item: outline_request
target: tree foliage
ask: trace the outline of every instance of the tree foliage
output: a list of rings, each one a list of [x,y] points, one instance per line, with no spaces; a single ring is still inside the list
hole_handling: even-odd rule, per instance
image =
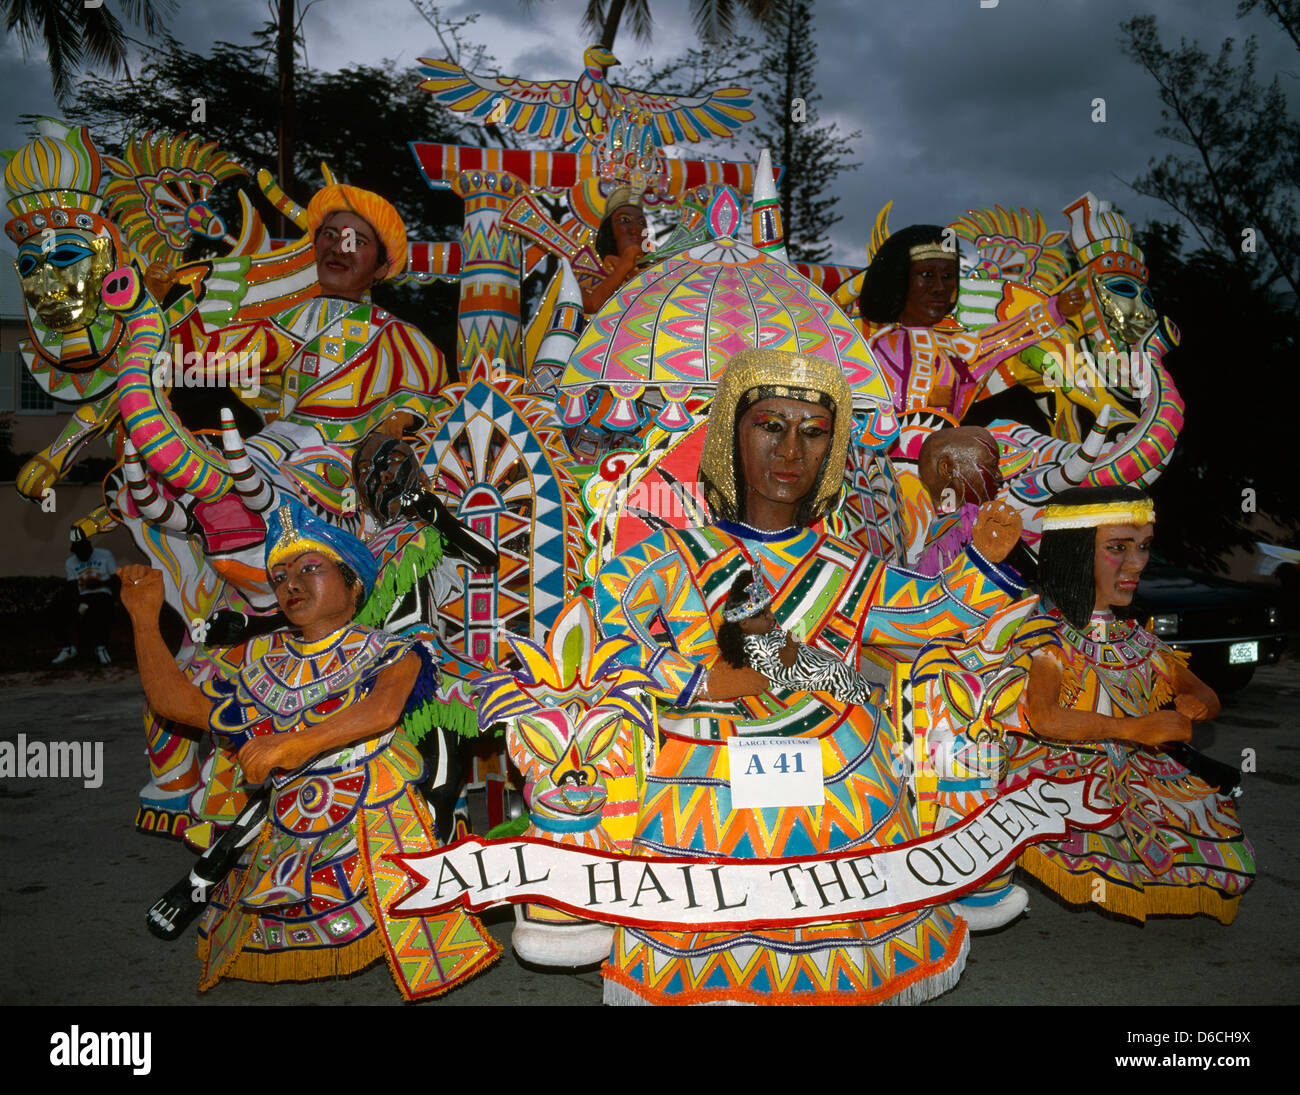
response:
[[[1152,288],[1162,311],[1177,320],[1183,341],[1165,360],[1186,404],[1186,419],[1174,460],[1152,490],[1160,513],[1160,547],[1174,562],[1219,570],[1219,557],[1233,547],[1246,547],[1259,537],[1248,529],[1249,509],[1243,513],[1244,491],[1253,491],[1253,507],[1287,527],[1296,528],[1300,498],[1295,493],[1293,371],[1300,349],[1300,318],[1276,290],[1261,289],[1252,273],[1218,248],[1201,247],[1185,255],[1183,227],[1155,221],[1137,235],[1152,270]]]
[[[826,262],[830,257],[829,231],[842,217],[834,212],[837,199],[831,191],[838,174],[860,165],[847,162],[847,145],[861,136],[861,132],[843,133],[835,123],[819,125],[816,105],[822,98],[816,90],[815,69],[816,52],[813,36],[811,0],[776,0],[765,33],[763,78],[758,97],[767,117],[756,135],[759,147],[770,147],[774,163],[785,167],[779,188],[780,205],[790,258],[806,262]]]
[[[1182,41],[1176,50],[1163,46],[1153,16],[1142,16],[1123,22],[1124,52],[1142,66],[1158,84],[1165,123],[1156,134],[1188,147],[1190,155],[1170,154],[1151,162],[1150,171],[1132,184],[1137,191],[1165,202],[1189,223],[1207,249],[1226,256],[1255,282],[1266,287],[1281,281],[1300,294],[1300,126],[1288,116],[1287,98],[1277,77],[1265,87],[1256,82],[1257,40],[1249,38],[1238,55],[1232,38],[1225,41],[1213,61],[1197,43]],[[1283,16],[1297,4],[1273,3]]]
[[[582,16],[581,28],[592,40],[611,50],[625,15],[637,40],[646,43],[652,40],[654,26],[649,0],[588,0]],[[735,36],[737,17],[742,10],[761,26],[769,16],[773,0],[691,0],[690,9],[696,31],[702,42],[714,46],[726,44]],[[531,6],[533,0],[523,0],[525,7]]]
[[[106,3],[91,8],[82,0],[5,0],[5,30],[17,36],[25,52],[39,41],[44,46],[55,96],[62,103],[67,97],[72,75],[86,63],[104,65],[112,72],[126,73],[126,29]],[[119,5],[130,21],[140,26],[148,36],[155,37],[166,32],[162,10],[175,11],[175,0],[121,0]]]
[[[1231,548],[1249,546],[1258,535],[1248,527],[1256,510],[1294,531],[1300,523],[1300,501],[1293,484],[1293,368],[1300,345],[1300,316],[1296,295],[1300,277],[1300,127],[1292,120],[1279,77],[1262,86],[1257,80],[1258,45],[1252,36],[1239,51],[1229,38],[1213,59],[1195,41],[1166,48],[1151,15],[1123,22],[1123,50],[1152,76],[1159,89],[1164,123],[1157,135],[1182,144],[1189,152],[1152,160],[1149,172],[1134,182],[1134,188],[1167,204],[1185,223],[1151,223],[1139,234],[1160,308],[1180,325],[1183,341],[1165,360],[1186,404],[1186,421],[1173,462],[1152,489],[1161,510],[1161,548],[1176,561],[1221,570],[1221,556]],[[1300,48],[1300,0],[1239,0],[1238,15],[1262,11]],[[1198,245],[1184,249],[1189,234]]]

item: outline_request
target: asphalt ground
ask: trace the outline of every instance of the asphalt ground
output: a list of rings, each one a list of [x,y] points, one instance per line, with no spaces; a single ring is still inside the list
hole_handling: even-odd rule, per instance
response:
[[[142,691],[130,670],[116,668],[65,675],[54,672],[0,678],[0,741],[33,738],[103,742],[103,785],[88,789],[75,779],[0,779],[0,1003],[11,1005],[118,1006],[401,1005],[401,999],[383,963],[353,976],[324,982],[269,985],[228,980],[199,995],[193,940],[167,944],[145,931],[145,912],[155,899],[188,870],[193,857],[181,844],[139,834],[133,827],[137,795],[147,773],[140,722]],[[1254,750],[1255,772],[1247,774],[1239,814],[1255,849],[1260,874],[1229,928],[1206,918],[1157,918],[1139,925],[1090,909],[1073,909],[1021,874],[1031,894],[1030,910],[1011,926],[976,938],[958,987],[932,1003],[934,1007],[1104,1005],[1145,1007],[1275,1005],[1300,1002],[1299,948],[1293,904],[1300,889],[1300,854],[1294,829],[1300,797],[1300,665],[1290,660],[1259,670],[1249,688],[1226,697],[1220,718],[1198,728],[1194,745],[1220,760],[1239,764],[1243,750]],[[464,1006],[597,1006],[602,998],[598,971],[558,972],[525,968],[508,949],[513,914],[500,908],[485,919],[506,953],[493,968],[445,997],[412,1006],[417,1010]]]

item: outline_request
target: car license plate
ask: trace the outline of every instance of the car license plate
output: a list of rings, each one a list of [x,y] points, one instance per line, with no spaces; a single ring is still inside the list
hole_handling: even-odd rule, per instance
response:
[[[1257,662],[1259,658],[1257,641],[1247,641],[1232,644],[1229,649],[1228,658],[1229,664],[1249,664]]]

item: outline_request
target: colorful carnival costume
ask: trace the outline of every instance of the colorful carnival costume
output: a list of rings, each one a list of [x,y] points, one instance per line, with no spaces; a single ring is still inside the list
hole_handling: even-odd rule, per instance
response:
[[[723,605],[740,571],[749,569],[773,591],[772,609],[785,626],[803,635],[806,642],[855,667],[863,644],[921,644],[926,638],[974,623],[1020,588],[1012,576],[970,551],[936,580],[878,564],[844,541],[804,527],[769,533],[723,519],[713,527],[660,531],[613,559],[598,575],[596,596],[603,633],[633,638],[641,651],[641,668],[655,680],[661,745],[648,775],[634,845],[653,854],[740,859],[799,856],[901,843],[916,836],[903,787],[895,774],[894,732],[877,707],[845,704],[824,693],[790,692],[779,687],[729,703],[707,699],[707,673],[717,657]],[[931,998],[957,983],[968,947],[965,923],[939,906],[876,920],[733,932],[680,932],[619,928],[605,974],[607,1003],[836,1003],[913,1002]],[[726,739],[736,734],[818,739],[822,749],[825,805],[733,810]],[[728,467],[711,482],[732,481],[731,444],[740,397],[790,375],[789,353],[751,351],[732,360],[715,400],[708,431],[727,435],[706,445],[700,476],[720,449]],[[826,362],[803,386],[838,393],[847,407],[847,388],[839,369]],[[848,416],[840,414],[825,469],[842,467]],[[818,497],[833,498],[839,487],[838,473],[824,472]],[[730,508],[709,498],[716,513]]]
[[[418,752],[397,724],[339,747],[326,749],[293,771],[271,776],[266,820],[232,871],[221,880],[200,921],[201,991],[225,977],[262,981],[303,980],[357,972],[383,954],[405,999],[418,999],[447,991],[494,961],[499,950],[472,918],[460,912],[424,917],[392,918],[387,909],[406,889],[405,874],[385,857],[392,853],[430,850],[437,845],[434,823],[416,787],[425,769]],[[414,652],[421,666],[405,702],[406,713],[422,707],[434,685],[433,662],[416,642],[351,622],[311,640],[280,631],[248,641],[237,676],[209,680],[198,689],[211,707],[209,726],[222,744],[233,752],[262,735],[290,734],[318,726],[369,696],[382,674]],[[358,577],[368,594],[378,573],[364,544],[292,502],[277,510],[270,523],[267,553],[268,572],[282,558],[324,556]]]
[[[327,441],[350,446],[395,411],[408,411],[422,418],[428,415],[429,397],[448,382],[443,354],[417,328],[370,304],[367,290],[359,300],[319,295],[270,317],[194,333],[199,353],[234,355],[229,358],[256,362],[264,396],[279,387],[278,419],[312,427]],[[401,272],[407,263],[408,246],[404,225],[393,206],[377,194],[351,186],[332,184],[317,191],[306,209],[306,227],[314,239],[333,213],[353,213],[371,226],[387,260],[376,280],[384,280]]]
[[[402,730],[394,729],[319,757],[297,773],[273,781],[268,817],[262,832],[213,897],[200,922],[201,989],[210,988],[223,976],[262,981],[301,980],[355,972],[384,955],[405,998],[414,999],[446,991],[493,960],[498,950],[469,917],[459,913],[419,919],[390,919],[385,907],[403,892],[403,874],[382,859],[385,854],[436,847],[433,821],[415,786],[423,776],[423,761]],[[354,624],[312,644],[279,632],[250,641],[243,669],[235,681],[212,680],[202,690],[214,703],[211,730],[237,747],[247,736],[287,732],[319,721],[367,695],[377,674],[416,646],[414,642]]]
[[[958,272],[957,254],[938,225],[912,225],[897,232],[881,244],[865,274],[859,304],[861,329],[893,392],[895,410],[902,413],[928,407],[950,413],[957,420],[965,414],[995,367],[1024,349],[1052,335],[1067,321],[1055,297],[1033,302],[1021,312],[978,330],[967,330],[947,314],[955,303]],[[925,298],[934,290],[913,284],[909,273],[925,263],[951,266],[952,296],[942,307],[927,311]]]
[[[1110,801],[1125,808],[1117,824],[1103,831],[1078,830],[1061,843],[1036,845],[1022,854],[1018,863],[1071,903],[1092,903],[1142,921],[1149,915],[1205,913],[1228,925],[1235,918],[1239,900],[1255,874],[1252,849],[1239,824],[1232,798],[1219,793],[1166,753],[1121,741],[1059,742],[1021,736],[1012,763],[1018,775],[1032,769],[1063,777],[1093,773],[1102,777]],[[1173,699],[1177,662],[1186,658],[1136,624],[1098,613],[1085,633],[1054,612],[1058,644],[1048,647],[1063,667],[1060,705],[1104,715],[1135,717],[1154,712]]]

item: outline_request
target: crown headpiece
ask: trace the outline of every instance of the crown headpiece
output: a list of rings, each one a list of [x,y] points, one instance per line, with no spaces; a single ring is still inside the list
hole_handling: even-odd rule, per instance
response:
[[[7,206],[12,216],[4,230],[14,242],[20,244],[29,237],[45,230],[71,227],[98,233],[106,228],[119,243],[117,230],[101,213],[103,199],[99,192],[102,170],[101,158],[86,127],[74,128],[52,118],[41,118],[36,125],[38,136],[22,148],[2,153]]]

